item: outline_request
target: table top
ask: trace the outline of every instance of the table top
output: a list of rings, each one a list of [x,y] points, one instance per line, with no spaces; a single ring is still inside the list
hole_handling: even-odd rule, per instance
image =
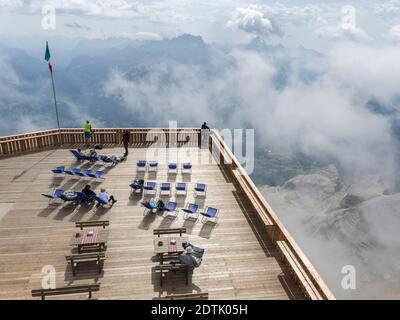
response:
[[[109,230],[107,230],[99,228],[91,228],[89,229],[85,229],[75,233],[72,237],[71,240],[70,245],[74,246],[85,245],[93,245],[102,243],[106,243],[108,239]]]
[[[183,252],[184,250],[183,246],[181,245],[185,242],[189,242],[189,237],[185,236],[173,235],[168,235],[170,236],[160,237],[154,239],[154,252],[157,254],[163,254],[179,252]],[[171,239],[176,239],[176,244],[171,246],[170,241]],[[162,245],[157,244],[161,241]]]

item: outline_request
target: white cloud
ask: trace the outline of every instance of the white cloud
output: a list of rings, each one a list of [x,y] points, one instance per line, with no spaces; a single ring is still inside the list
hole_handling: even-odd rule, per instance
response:
[[[255,6],[250,6],[246,8],[237,8],[235,12],[234,17],[228,22],[228,26],[235,26],[239,29],[247,33],[253,34],[259,36],[266,36],[272,34],[277,33],[277,28],[272,24],[271,20],[266,17],[259,7]]]
[[[256,135],[277,149],[295,152],[303,152],[311,156],[335,159],[350,172],[377,172],[385,177],[390,177],[393,172],[393,149],[390,122],[388,118],[377,115],[365,108],[365,104],[372,98],[385,102],[395,100],[398,95],[397,87],[400,80],[400,67],[393,67],[399,55],[395,48],[381,49],[354,44],[337,46],[328,56],[328,66],[323,77],[319,81],[307,86],[293,75],[288,86],[280,90],[275,89],[273,81],[276,70],[271,61],[254,52],[236,51],[231,56],[235,65],[216,77],[208,77],[202,68],[184,65],[160,65],[152,68],[148,75],[140,80],[133,81],[118,71],[114,72],[105,84],[106,94],[123,102],[127,109],[138,119],[157,119],[158,114],[168,114],[169,119],[176,119],[190,125],[197,123],[203,119],[216,126],[239,127],[250,123],[256,130]]]
[[[380,14],[396,14],[400,12],[400,1],[396,0],[391,0],[391,1],[380,3],[374,5],[374,12]]]
[[[389,31],[389,37],[393,40],[397,42],[400,42],[400,25],[394,25],[396,26],[392,26]]]
[[[364,30],[358,27],[344,27],[340,25],[332,26],[328,25],[324,25],[315,30],[314,34],[321,38],[345,40],[365,42],[363,41],[371,41],[372,39]]]

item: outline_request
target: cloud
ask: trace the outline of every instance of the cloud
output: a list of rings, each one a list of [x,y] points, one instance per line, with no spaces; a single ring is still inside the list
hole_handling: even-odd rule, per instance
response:
[[[348,25],[330,25],[324,18],[318,18],[318,24],[319,24],[314,32],[315,35],[321,38],[324,38],[338,40],[344,40],[362,42],[368,42],[372,40],[371,36],[370,36],[361,28],[354,25],[346,24]]]
[[[392,139],[390,119],[372,112],[365,106],[371,98],[383,102],[394,101],[398,95],[397,85],[400,74],[394,66],[398,53],[395,48],[381,49],[354,44],[352,45],[339,45],[329,54],[323,76],[311,84],[305,84],[295,75],[291,75],[289,83],[284,89],[275,89],[274,78],[277,72],[274,62],[254,52],[248,51],[235,51],[231,53],[232,65],[215,76],[207,75],[205,69],[196,66],[173,64],[161,64],[153,67],[145,72],[146,76],[135,80],[118,70],[114,71],[106,82],[104,88],[106,96],[118,99],[136,119],[159,119],[158,114],[167,114],[170,120],[177,120],[188,125],[195,125],[203,119],[218,127],[241,127],[251,124],[256,130],[256,135],[266,144],[286,152],[301,152],[313,157],[338,161],[348,173],[376,172],[387,178],[393,174],[394,166],[393,162],[394,148]],[[367,63],[374,60],[375,64]]]
[[[237,8],[235,12],[234,17],[226,24],[230,27],[234,26],[243,31],[252,34],[263,37],[273,34],[277,34],[280,33],[278,28],[266,17],[259,7],[255,6],[250,6],[246,8]]]
[[[163,38],[162,36],[156,33],[152,32],[141,32],[133,33],[123,32],[119,35],[122,37],[125,37],[129,39],[136,40],[162,40]]]
[[[389,31],[389,37],[396,42],[400,42],[400,25],[394,25],[396,26],[392,26]]]
[[[85,25],[80,24],[76,22],[71,22],[73,23],[66,23],[64,24],[65,26],[70,28],[84,30],[88,31],[92,29],[91,28]]]
[[[374,12],[378,14],[396,14],[400,12],[400,1],[396,0],[392,0],[387,2],[378,3],[374,5]]]

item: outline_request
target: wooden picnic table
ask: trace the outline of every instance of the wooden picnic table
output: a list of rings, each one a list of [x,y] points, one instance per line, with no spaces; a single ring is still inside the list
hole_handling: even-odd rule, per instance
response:
[[[78,246],[78,252],[81,253],[82,247],[94,247],[98,246],[99,250],[103,250],[108,239],[109,230],[105,230],[100,228],[91,228],[89,229],[85,229],[75,233],[74,234],[71,239],[70,246]]]
[[[170,236],[160,237],[154,239],[154,252],[159,255],[177,253],[183,252],[184,250],[183,246],[181,245],[185,242],[189,242],[189,238],[188,236],[184,236],[168,235]],[[176,244],[171,244],[171,240],[176,240]]]

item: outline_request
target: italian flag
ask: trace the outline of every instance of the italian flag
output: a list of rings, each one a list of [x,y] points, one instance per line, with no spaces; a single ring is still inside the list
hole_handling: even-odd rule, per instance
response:
[[[50,56],[50,51],[48,46],[48,42],[46,40],[46,45],[45,60],[48,62],[48,66],[51,73],[52,73],[52,64],[50,62],[51,54]]]

